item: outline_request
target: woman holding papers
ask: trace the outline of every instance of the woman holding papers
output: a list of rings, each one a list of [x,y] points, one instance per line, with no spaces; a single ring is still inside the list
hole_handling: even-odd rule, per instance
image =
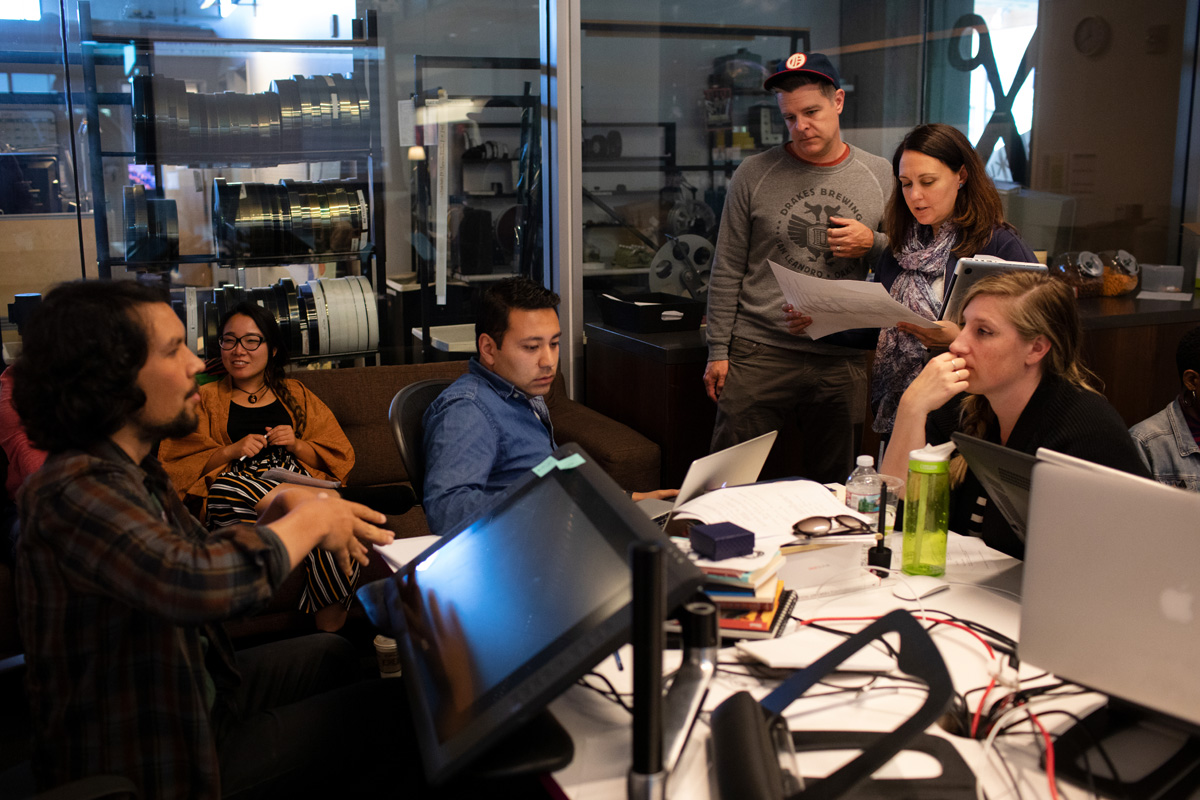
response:
[[[243,302],[230,311],[220,325],[221,362],[227,374],[222,380],[200,387],[199,428],[187,437],[163,440],[158,456],[181,497],[206,503],[205,518],[210,529],[257,519],[257,508],[264,507],[280,482],[263,477],[271,467],[329,480],[343,481],[355,462],[353,449],[330,410],[300,382],[283,377],[289,354],[273,314],[255,304]],[[316,549],[307,558],[308,581],[302,596],[301,610],[317,613],[317,626],[326,631],[341,627],[358,573],[357,564],[349,578],[341,574],[329,553]]]
[[[891,244],[874,268],[877,278],[898,302],[932,321],[937,319],[945,298],[944,292],[960,258],[988,254],[1009,261],[1034,262],[1034,255],[1003,217],[1000,198],[972,145],[958,129],[944,124],[924,124],[907,133],[891,159],[896,180],[883,223]],[[928,328],[905,322],[880,331],[870,390],[871,403],[876,412],[873,430],[884,435],[891,431],[899,397],[921,369],[928,356],[927,347],[948,345],[958,332],[953,323],[932,323]]]
[[[948,351],[931,359],[902,396],[881,472],[903,476],[910,452],[925,445],[949,442],[951,432],[959,431],[1033,455],[1040,446],[1142,476],[1149,476],[1119,415],[1091,383],[1094,378],[1079,360],[1081,328],[1071,288],[1041,273],[1015,271],[986,277],[969,289],[957,324],[961,329]],[[1025,549],[959,455],[951,463],[951,530],[981,536],[988,545],[1021,559]]]

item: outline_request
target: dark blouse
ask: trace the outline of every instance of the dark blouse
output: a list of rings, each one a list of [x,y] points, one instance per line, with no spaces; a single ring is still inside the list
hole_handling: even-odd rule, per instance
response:
[[[246,407],[230,402],[227,431],[231,441],[236,442],[252,433],[264,434],[266,428],[282,425],[292,425],[293,421],[284,404],[277,399],[266,405]]]
[[[1006,261],[1025,262],[1036,262],[1034,254],[1015,232],[997,225],[989,242],[974,255],[988,255],[997,257]],[[874,267],[876,278],[890,293],[892,284],[902,271],[897,259],[892,250],[887,249]],[[945,282],[943,287],[949,287],[949,278],[953,273],[960,258],[952,253],[948,258],[944,274]],[[922,231],[928,235],[930,228],[923,226]]]
[[[1005,446],[1033,455],[1040,446],[1143,477],[1150,477],[1120,416],[1104,396],[1080,388],[1058,376],[1044,376],[1019,418]],[[1024,545],[988,497],[980,482],[969,469],[963,483],[951,492],[950,529],[958,533],[980,535],[989,546],[1018,558],[1024,558]],[[950,434],[959,430],[960,405],[968,395],[963,393],[928,415],[926,427],[927,442],[939,445],[950,440]],[[983,438],[1000,444],[997,426],[992,425]]]

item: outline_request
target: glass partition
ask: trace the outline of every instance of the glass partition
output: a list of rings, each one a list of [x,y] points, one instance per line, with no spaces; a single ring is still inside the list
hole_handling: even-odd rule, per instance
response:
[[[760,87],[781,59],[798,50],[823,51],[840,71],[846,99],[840,127],[844,140],[889,159],[902,134],[921,122],[944,122],[960,128],[975,143],[1002,195],[1007,216],[1039,255],[1052,260],[1067,251],[1125,249],[1144,263],[1180,263],[1188,248],[1181,216],[1187,179],[1181,181],[1190,133],[1195,15],[1184,0],[1095,11],[1085,4],[1060,0],[864,0],[857,2],[644,3],[582,0],[583,282],[588,321],[599,318],[597,296],[612,292],[664,291],[702,300],[728,179],[742,159],[783,143],[787,136],[774,99]]]

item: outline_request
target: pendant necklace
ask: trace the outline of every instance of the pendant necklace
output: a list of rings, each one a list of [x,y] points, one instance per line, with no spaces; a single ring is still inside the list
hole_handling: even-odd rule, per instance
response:
[[[266,382],[252,393],[249,392],[236,386],[237,390],[247,394],[247,399],[252,406],[258,402],[258,393],[263,391],[266,387]]]

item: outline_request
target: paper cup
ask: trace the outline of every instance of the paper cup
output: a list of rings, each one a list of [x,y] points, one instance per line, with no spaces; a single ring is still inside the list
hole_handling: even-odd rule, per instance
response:
[[[401,669],[396,640],[382,635],[377,635],[374,640],[380,674],[382,678],[401,677]]]

